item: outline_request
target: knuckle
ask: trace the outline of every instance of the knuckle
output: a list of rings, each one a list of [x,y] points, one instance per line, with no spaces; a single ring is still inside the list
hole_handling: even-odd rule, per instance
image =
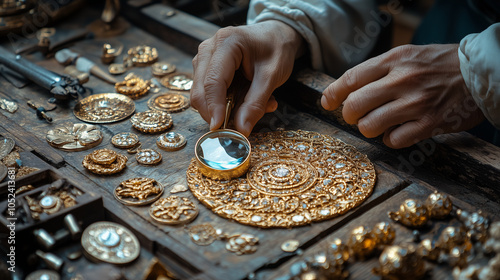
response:
[[[357,83],[358,79],[359,80],[357,71],[351,68],[352,69],[350,69],[344,73],[342,77],[343,79],[344,86],[348,88],[354,88]]]

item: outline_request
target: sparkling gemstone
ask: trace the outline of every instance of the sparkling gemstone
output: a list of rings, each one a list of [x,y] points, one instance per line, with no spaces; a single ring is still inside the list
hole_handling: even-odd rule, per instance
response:
[[[288,175],[290,171],[289,170],[289,169],[282,167],[280,167],[275,170],[275,176],[280,177],[284,177]]]
[[[99,241],[104,245],[108,247],[113,247],[117,245],[120,241],[120,238],[118,234],[113,230],[104,230],[98,237]]]
[[[253,222],[259,222],[263,219],[262,218],[261,216],[253,215],[255,216],[251,216],[253,217],[251,218]]]
[[[300,215],[296,215],[292,217],[292,220],[295,222],[302,222],[304,220],[304,216]]]
[[[335,168],[341,168],[345,167],[345,164],[343,163],[337,163],[335,166]]]

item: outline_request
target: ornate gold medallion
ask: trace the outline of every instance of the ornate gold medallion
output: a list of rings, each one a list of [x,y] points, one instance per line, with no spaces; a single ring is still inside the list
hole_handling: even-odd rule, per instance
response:
[[[171,225],[175,225],[188,223],[194,220],[197,216],[199,211],[195,204],[190,200],[188,198],[175,196],[170,196],[168,197],[159,199],[153,204],[149,210],[149,213],[152,219],[159,223]]]
[[[203,223],[205,224],[201,224],[192,226],[188,229],[188,233],[192,241],[196,244],[200,246],[207,246],[211,244],[216,240],[217,240],[217,236],[215,228],[211,225],[207,223]]]
[[[101,132],[97,126],[85,124],[73,124],[57,126],[56,128],[51,130],[47,132],[46,138],[47,142],[53,147],[67,151],[81,151],[89,149],[94,147],[98,145],[102,142],[103,136]]]
[[[105,93],[101,94],[96,94],[79,101],[74,108],[74,115],[79,119],[85,122],[94,123],[110,123],[122,120],[133,114],[135,110],[135,104],[131,98],[122,94],[110,93]]]
[[[157,141],[156,142],[157,146],[162,149],[168,151],[174,151],[182,149],[186,144],[186,138],[182,135],[178,133],[174,132],[168,132],[158,137]]]
[[[137,162],[144,165],[155,165],[161,162],[162,158],[162,156],[158,151],[151,149],[143,149],[137,151],[136,158]]]
[[[172,73],[162,78],[160,82],[166,87],[173,90],[178,90],[187,91],[191,90],[191,89],[193,82],[192,77],[190,74],[184,73]]]
[[[128,229],[118,224],[110,222],[97,222],[88,226],[83,233],[81,239],[81,243],[84,254],[92,260],[100,261],[115,264],[126,264],[131,262],[139,256],[140,250],[140,245],[136,236]]]
[[[148,93],[150,89],[150,80],[144,80],[134,75],[130,76],[123,81],[115,84],[115,89],[118,93],[126,95],[133,99],[137,99]]]
[[[119,133],[113,136],[111,140],[111,143],[116,147],[122,149],[128,149],[134,147],[139,143],[139,139],[137,135],[133,133],[125,132],[121,133]]]
[[[111,150],[107,149],[101,149],[95,151],[90,154],[86,155],[82,163],[85,168],[91,172],[98,174],[105,175],[109,175],[117,173],[123,170],[126,166],[128,160],[126,156],[121,155]]]
[[[129,49],[128,52],[128,56],[125,60],[130,60],[133,64],[135,66],[146,66],[157,61],[158,57],[158,53],[156,48],[148,46],[142,45],[141,46],[137,46]]]
[[[172,64],[168,63],[159,62],[155,63],[151,66],[151,68],[152,74],[155,76],[160,76],[160,77],[174,72],[176,68],[176,66]]]
[[[47,195],[40,199],[39,203],[43,211],[48,214],[52,214],[57,212],[61,209],[62,203],[61,199],[59,197],[52,195]]]
[[[168,129],[173,125],[173,121],[170,114],[163,112],[150,110],[143,112],[139,112],[135,114],[131,117],[132,126],[138,130],[145,133],[156,133],[164,131]]]
[[[187,170],[188,186],[196,197],[214,212],[226,218],[233,219],[241,223],[265,228],[274,227],[290,227],[303,225],[336,217],[361,204],[372,192],[376,179],[376,175],[373,165],[365,155],[359,152],[353,147],[335,138],[314,132],[298,131],[280,131],[262,134],[251,135],[252,151],[251,167],[245,177],[222,181],[210,179],[201,174],[194,159]]]
[[[182,111],[189,107],[189,99],[181,94],[175,93],[161,93],[156,95],[155,95],[148,100],[148,106],[151,110],[155,110],[164,111],[170,113]]]
[[[131,205],[136,206],[149,204],[153,202],[159,198],[163,194],[164,188],[160,183],[153,179],[149,178],[133,178],[122,182],[119,186],[115,188],[114,193],[115,198],[122,203],[126,205]]]

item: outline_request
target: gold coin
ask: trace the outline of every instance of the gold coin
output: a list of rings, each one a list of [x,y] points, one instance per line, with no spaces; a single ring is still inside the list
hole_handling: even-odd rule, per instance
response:
[[[136,134],[127,132],[123,132],[117,134],[112,137],[111,142],[115,147],[123,149],[128,149],[136,146],[139,142],[138,136]]]
[[[98,149],[100,150],[96,150],[90,154],[90,160],[96,164],[107,165],[111,164],[116,161],[117,157],[117,153],[115,151],[107,149]]]
[[[168,63],[158,62],[156,63],[154,63],[151,67],[152,74],[156,76],[163,76],[174,72],[176,68],[176,66],[172,64]]]
[[[123,94],[111,93],[104,93],[102,94],[96,94],[85,98],[77,103],[74,108],[74,115],[79,119],[85,122],[94,123],[110,123],[122,120],[133,114],[135,110],[135,103],[131,98]]]
[[[182,111],[189,107],[189,99],[182,95],[177,93],[161,93],[154,96],[148,100],[148,107],[152,110],[156,110],[168,112],[170,113]]]
[[[252,163],[246,176],[224,181],[211,179],[201,174],[196,159],[192,161],[186,173],[188,185],[195,197],[213,211],[221,216],[244,224],[266,228],[275,227],[289,228],[329,219],[343,214],[360,204],[371,195],[376,179],[376,171],[366,155],[359,152],[353,147],[333,137],[314,132],[300,131],[278,131],[262,134],[253,134],[249,139],[252,145]],[[241,204],[245,201],[252,201],[252,208]]]
[[[203,223],[205,224],[201,224],[192,226],[188,229],[188,233],[192,241],[196,244],[200,246],[207,246],[213,243],[217,238],[217,236],[215,228],[211,225],[207,223]]]
[[[140,250],[140,245],[136,236],[128,229],[118,224],[110,222],[97,222],[88,226],[83,233],[81,239],[81,244],[85,255],[91,259],[94,260],[115,264],[126,264],[131,262],[139,256]]]
[[[187,140],[184,136],[178,133],[174,132],[168,132],[158,137],[156,143],[158,147],[164,150],[169,151],[174,151],[182,149],[186,144]]]
[[[156,133],[161,132],[168,129],[173,125],[173,121],[170,114],[164,112],[148,110],[144,112],[139,112],[135,114],[131,117],[132,126],[138,130],[145,133]]]
[[[126,205],[138,206],[143,205],[149,204],[155,201],[163,194],[164,188],[162,184],[153,179],[147,178],[133,178],[122,182],[120,185],[115,188],[114,193],[115,198],[122,203]]]
[[[158,151],[151,149],[142,149],[144,150],[139,150],[136,155],[136,159],[138,163],[146,165],[155,165],[161,162],[162,158],[162,156]]]
[[[190,74],[184,73],[172,73],[162,78],[160,82],[166,87],[173,90],[180,90],[187,91],[191,90],[191,89],[193,82],[192,77]]]
[[[81,151],[89,149],[94,147],[98,145],[102,142],[103,137],[102,133],[97,126],[86,124],[79,123],[75,124],[63,125],[58,126],[54,129],[48,131],[46,138],[47,142],[52,146],[56,148],[71,152],[76,151]]]
[[[171,196],[159,199],[150,207],[149,212],[150,215],[153,220],[162,224],[175,225],[188,223],[194,220],[198,216],[199,211],[195,204],[190,200],[188,198],[175,196]]]

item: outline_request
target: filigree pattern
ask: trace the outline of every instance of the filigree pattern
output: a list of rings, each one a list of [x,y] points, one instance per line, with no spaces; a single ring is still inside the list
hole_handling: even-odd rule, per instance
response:
[[[92,95],[82,100],[75,105],[74,110],[74,115],[79,119],[85,122],[94,123],[110,123],[122,120],[133,114],[135,110],[135,104],[131,98],[122,94],[110,93],[105,93],[99,94]]]
[[[372,192],[376,178],[374,167],[367,157],[351,146],[335,138],[314,132],[298,131],[282,131],[255,135],[250,138],[252,144],[251,167],[246,176],[228,181],[217,181],[205,177],[199,172],[196,162],[192,161],[187,171],[188,184],[192,192],[199,200],[216,213],[226,218],[233,219],[241,223],[265,228],[274,227],[290,227],[304,225],[316,221],[326,220],[342,214],[363,202]]]
[[[47,132],[46,138],[47,142],[53,147],[68,151],[80,151],[92,148],[100,144],[103,138],[102,134],[98,127],[91,125],[78,123],[76,124],[62,125],[55,128]]]
[[[149,178],[133,178],[122,182],[118,187],[116,187],[114,192],[115,198],[125,205],[145,205],[153,202],[159,198],[163,194],[164,188],[160,183],[153,179]]]
[[[170,113],[182,111],[189,107],[190,103],[188,98],[180,94],[176,93],[161,93],[154,96],[148,100],[148,106],[151,110],[155,110],[164,111]]]
[[[189,223],[197,217],[199,210],[192,201],[184,197],[179,197],[174,195],[168,197],[157,200],[151,207],[149,211],[150,216],[156,221],[163,224],[175,225]]]

